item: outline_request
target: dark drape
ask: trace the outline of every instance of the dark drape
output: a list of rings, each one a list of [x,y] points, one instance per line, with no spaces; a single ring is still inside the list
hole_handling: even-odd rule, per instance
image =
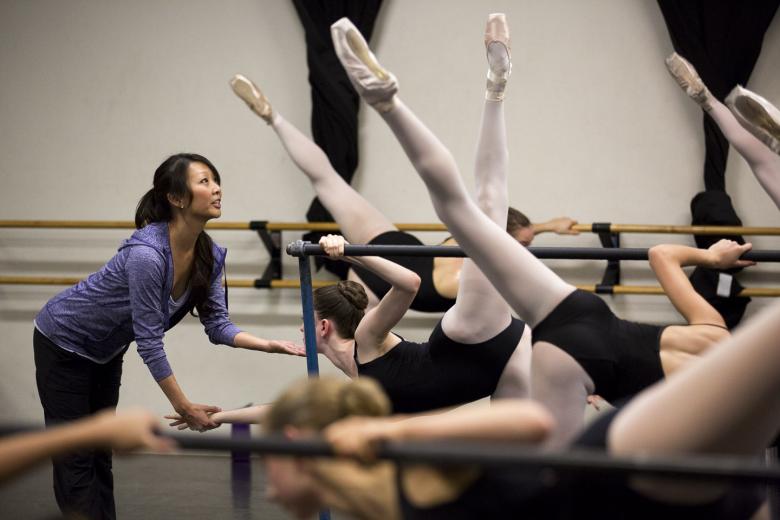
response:
[[[722,101],[736,84],[746,85],[760,53],[764,35],[778,8],[780,0],[657,0],[663,15],[675,50],[692,63],[714,96]],[[705,191],[698,194],[691,201],[692,225],[729,225],[738,226],[742,224],[725,189],[725,171],[729,148],[728,142],[712,119],[704,112],[703,123],[705,145],[704,180]],[[728,297],[717,296],[716,290],[721,275],[719,271],[698,267],[689,278],[695,289],[722,314],[730,329],[739,323],[750,299],[735,296],[742,287],[735,278]],[[743,237],[695,236],[697,247],[707,247],[721,238],[729,238],[744,244]]]
[[[764,35],[780,4],[780,0],[657,0],[664,18],[675,50],[691,62],[715,97],[722,101],[734,86],[747,84],[761,49]],[[705,113],[703,122],[705,137],[705,154],[704,175],[705,189],[725,191],[725,170],[728,153],[728,143],[713,120]]]
[[[358,151],[357,120],[359,105],[359,97],[352,87],[346,74],[335,54],[330,33],[330,25],[342,17],[348,17],[369,41],[373,32],[375,20],[381,5],[381,0],[292,0],[305,31],[309,77],[312,99],[312,109],[311,128],[313,140],[325,152],[334,168],[349,184],[358,165]],[[333,221],[332,216],[315,197],[308,210],[306,216],[308,221]],[[315,242],[319,239],[320,233],[308,233],[303,239]],[[327,263],[336,267],[344,263]]]

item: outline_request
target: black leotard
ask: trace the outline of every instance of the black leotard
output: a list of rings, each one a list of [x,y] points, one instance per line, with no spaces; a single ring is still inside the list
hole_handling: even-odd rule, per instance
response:
[[[401,515],[404,520],[469,520],[477,518],[494,519],[520,518],[529,520],[540,519],[548,520],[554,518],[556,490],[545,487],[543,477],[539,471],[505,468],[494,468],[485,471],[453,501],[429,507],[419,507],[410,502],[404,491],[401,477],[403,468],[397,472],[396,483]]]
[[[563,518],[597,518],[601,520],[621,519],[706,520],[735,520],[751,518],[765,497],[761,486],[742,487],[733,485],[718,499],[706,503],[690,505],[672,504],[649,498],[628,486],[623,478],[602,476],[598,478],[581,476],[565,479],[563,488],[567,498],[561,501],[568,506],[561,513]],[[592,423],[575,442],[575,446],[579,448],[605,451],[607,446],[607,438],[610,426],[619,413],[617,409],[604,414]]]
[[[544,479],[542,472],[526,469],[488,468],[453,501],[429,507],[414,506],[405,495],[399,474],[397,479],[399,503],[404,520],[479,518],[493,518],[613,520],[707,520],[748,519],[756,512],[764,497],[760,486],[745,488],[733,486],[720,498],[704,504],[692,505],[671,504],[648,498],[628,486],[622,478],[590,473],[565,477],[555,482],[555,488],[546,487],[543,482],[554,482],[548,476]],[[614,410],[603,415],[591,424],[574,444],[574,448],[606,451],[608,428],[620,410]]]
[[[576,289],[560,303],[532,332],[533,342],[543,341],[551,343],[569,354],[584,368],[595,384],[595,393],[610,401],[631,396],[664,377],[660,359],[660,337],[665,327],[638,323],[617,318],[601,297]]]
[[[418,274],[421,279],[421,284],[410,308],[414,310],[425,312],[444,312],[454,305],[455,299],[445,298],[436,291],[433,282],[433,273],[434,257],[418,257],[388,256],[387,258]],[[352,268],[369,289],[380,299],[390,290],[390,284],[367,269],[353,264]],[[417,238],[410,234],[397,230],[383,233],[371,240],[368,244],[377,245],[424,245]]]
[[[394,413],[410,413],[426,411],[471,402],[489,396],[494,392],[505,367],[518,345],[524,330],[525,323],[513,318],[509,326],[493,338],[478,344],[461,344],[450,339],[444,333],[439,322],[426,343],[416,343],[403,340],[382,356],[364,364],[357,361],[358,344],[355,348],[357,368],[360,376],[367,376],[376,379],[390,398]]]

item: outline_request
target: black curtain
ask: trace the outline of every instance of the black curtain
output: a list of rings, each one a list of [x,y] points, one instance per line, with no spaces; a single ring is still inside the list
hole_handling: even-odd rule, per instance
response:
[[[715,97],[722,102],[734,86],[747,84],[761,50],[764,35],[778,8],[780,0],[658,0],[658,4],[665,20],[675,51],[691,62]],[[703,176],[705,191],[695,195],[691,202],[692,225],[724,225],[741,226],[742,222],[725,190],[725,172],[729,149],[728,142],[710,116],[704,112],[703,121],[705,152]],[[721,275],[719,271],[698,267],[689,278],[696,290],[721,313],[730,329],[740,322],[750,299],[736,296],[742,287],[737,280],[733,280],[729,297],[723,297],[716,294]],[[701,236],[694,236],[698,247],[706,248],[721,238],[729,238],[744,244],[743,236]]]
[[[314,142],[325,152],[334,168],[349,184],[358,165],[358,114],[360,98],[354,90],[335,53],[330,33],[330,25],[342,17],[348,17],[369,41],[373,32],[375,22],[382,0],[292,0],[305,31],[307,54],[312,100],[311,132]],[[306,216],[308,221],[333,221],[332,217],[316,197],[308,209]],[[346,272],[345,263],[327,262],[327,267],[343,277]],[[303,240],[318,241],[322,233],[307,233]]]
[[[761,50],[764,35],[778,8],[780,0],[657,0],[664,18],[675,50],[692,63],[714,96],[722,101],[734,86],[747,84]],[[703,122],[705,138],[705,153],[704,176],[705,189],[725,191],[725,170],[729,144],[712,119],[705,113]]]

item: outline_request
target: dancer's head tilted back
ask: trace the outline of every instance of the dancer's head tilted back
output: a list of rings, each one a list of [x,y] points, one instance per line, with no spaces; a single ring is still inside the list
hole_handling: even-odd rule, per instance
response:
[[[198,154],[180,153],[169,157],[156,169],[153,179],[153,186],[140,200],[136,209],[135,222],[137,229],[153,222],[168,222],[177,217],[177,210],[188,209],[206,220],[221,217],[221,207],[212,203],[215,199],[211,191],[207,192],[208,204],[199,204],[204,179],[219,188],[221,184],[221,178],[215,166],[206,158]],[[221,190],[217,189],[217,193],[221,195]]]
[[[345,280],[335,285],[319,288],[314,291],[314,308],[317,320],[328,320],[341,339],[353,339],[358,325],[364,316],[368,301],[366,293],[362,285],[356,282]]]
[[[197,222],[204,225],[208,220],[221,217],[221,178],[215,166],[204,156],[190,153],[179,153],[169,157],[158,166],[153,176],[153,187],[144,194],[138,203],[135,216],[135,224],[138,229],[149,224],[159,222],[175,222],[179,220]],[[214,261],[212,240],[205,231],[201,231],[195,244],[194,260],[190,281],[191,299],[195,304],[195,308],[202,313],[207,311],[204,307],[212,277],[212,270]]]

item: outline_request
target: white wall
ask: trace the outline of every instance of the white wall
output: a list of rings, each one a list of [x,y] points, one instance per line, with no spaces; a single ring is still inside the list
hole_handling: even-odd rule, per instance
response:
[[[150,186],[153,170],[166,155],[183,150],[207,155],[220,169],[224,183],[223,220],[302,220],[313,192],[286,156],[272,132],[231,93],[226,80],[238,71],[256,80],[285,118],[307,131],[310,109],[303,33],[291,3],[272,0],[129,2],[4,0],[0,5],[0,170],[4,195],[0,219],[131,219],[139,196]],[[701,187],[702,142],[699,109],[680,92],[662,65],[672,46],[655,2],[634,0],[534,1],[398,0],[384,2],[372,44],[383,63],[399,77],[403,98],[452,151],[469,183],[486,69],[481,35],[488,12],[507,11],[512,28],[514,70],[505,104],[512,162],[511,201],[537,220],[567,213],[583,221],[688,224],[688,201]],[[270,400],[286,382],[304,374],[304,360],[211,347],[194,319],[168,333],[165,346],[179,381],[191,399],[228,407]],[[38,309],[60,288],[0,286],[0,400],[0,420],[38,421],[42,415],[35,388],[31,346],[32,320]],[[353,184],[394,221],[435,221],[435,216],[421,183],[376,113],[361,111],[361,167]],[[0,274],[82,275],[99,267],[113,252],[126,232],[0,230]],[[233,319],[248,331],[268,337],[297,339],[300,311],[297,291],[234,290],[230,300]],[[740,157],[731,153],[727,186],[746,225],[774,225],[777,212]],[[142,404],[162,414],[169,406],[133,349],[126,356],[121,405]],[[250,232],[214,232],[215,239],[230,249],[229,274],[244,278],[259,276],[266,254]],[[780,29],[776,22],[770,29],[750,86],[776,103],[780,102],[780,75],[774,66],[780,58]],[[623,317],[654,322],[680,321],[667,302],[661,297],[617,297],[608,299]],[[599,279],[600,263],[554,262],[560,273],[573,282],[592,283]],[[413,313],[398,330],[421,341],[436,319]],[[763,265],[745,278],[745,285],[778,285],[778,268]],[[537,244],[598,245],[593,234],[569,240],[543,236]],[[627,282],[650,283],[646,265],[626,265]],[[647,246],[670,237],[636,235],[623,237],[627,246]],[[778,248],[777,239],[757,238],[757,248]],[[289,276],[295,276],[294,262],[287,262]],[[753,301],[751,313],[768,302]],[[670,238],[690,244],[688,237]]]

